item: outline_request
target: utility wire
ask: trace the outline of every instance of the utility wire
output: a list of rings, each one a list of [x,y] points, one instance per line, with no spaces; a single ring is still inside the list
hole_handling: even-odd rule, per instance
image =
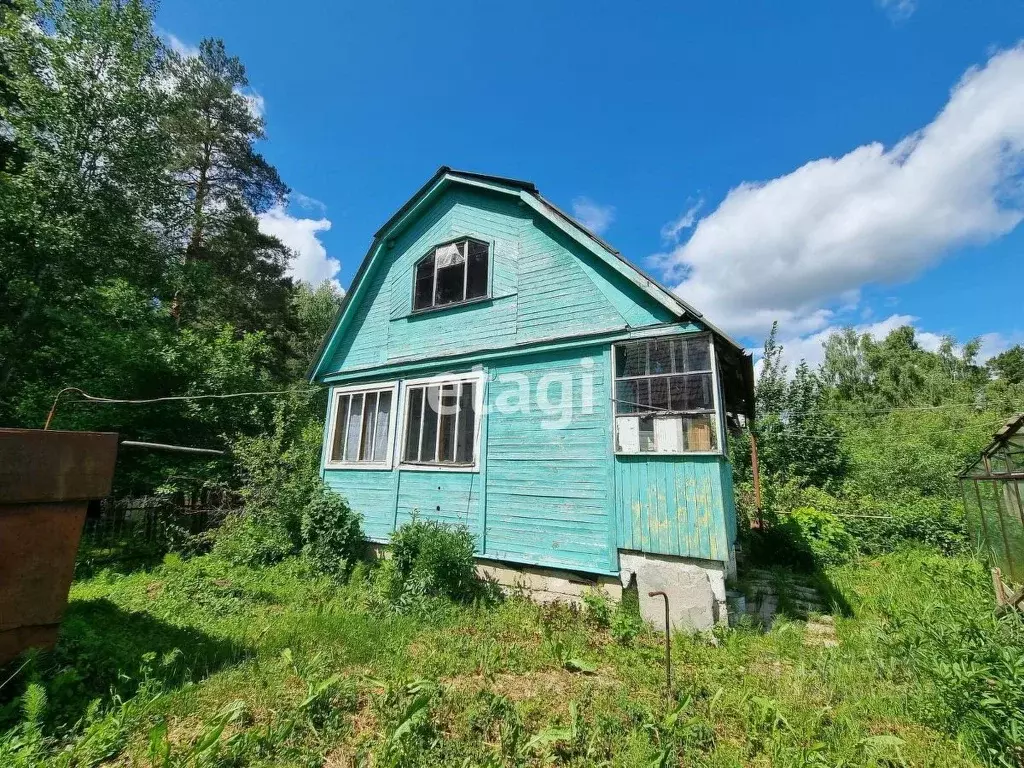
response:
[[[263,391],[175,396],[139,399],[109,398],[91,395],[76,387],[66,387],[58,392],[54,400],[45,422],[44,429],[49,429],[61,397],[66,393],[76,393],[81,399],[70,401],[76,403],[105,404],[150,404],[162,402],[214,399],[225,399],[255,396],[269,396],[289,394],[305,394],[320,391],[322,387],[313,387],[302,390],[293,389],[270,391]]]

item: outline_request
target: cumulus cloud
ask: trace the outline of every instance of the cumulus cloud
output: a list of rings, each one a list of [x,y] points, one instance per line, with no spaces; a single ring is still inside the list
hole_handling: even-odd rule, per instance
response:
[[[191,45],[183,41],[172,33],[163,31],[163,35],[170,48],[184,58],[190,58],[199,56],[199,47]]]
[[[289,267],[290,274],[297,279],[316,285],[327,279],[332,280],[340,288],[334,278],[340,268],[340,263],[336,259],[329,257],[325,247],[317,235],[331,228],[331,221],[325,218],[314,219],[291,216],[283,205],[277,205],[258,216],[260,230],[279,239],[294,252],[295,256]]]
[[[596,234],[602,234],[611,224],[615,216],[615,207],[610,205],[601,205],[586,197],[577,197],[572,202],[573,216],[585,227]]]
[[[970,69],[953,89],[946,105],[933,121],[888,149],[879,143],[866,144],[841,157],[814,160],[786,175],[764,182],[745,182],[732,189],[716,209],[698,221],[691,237],[671,251],[654,257],[683,298],[735,334],[763,336],[776,319],[788,333],[804,335],[834,325],[833,305],[849,302],[865,284],[891,284],[912,278],[961,245],[985,243],[1008,233],[1024,218],[1021,171],[1024,160],[1024,44],[993,55],[983,67]]]

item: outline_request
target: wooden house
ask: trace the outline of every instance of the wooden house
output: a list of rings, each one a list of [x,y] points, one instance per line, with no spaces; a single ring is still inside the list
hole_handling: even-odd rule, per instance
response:
[[[475,537],[482,570],[506,584],[518,584],[547,597],[576,598],[587,585],[604,585],[613,595],[635,578],[642,595],[649,589],[670,589],[676,624],[702,627],[722,618],[726,577],[733,568],[736,521],[727,445],[729,425],[751,414],[753,403],[751,357],[694,309],[544,198],[530,182],[442,168],[376,232],[309,376],[331,387],[323,453],[323,478],[363,515],[366,535],[382,545],[396,528],[415,516],[466,526]]]

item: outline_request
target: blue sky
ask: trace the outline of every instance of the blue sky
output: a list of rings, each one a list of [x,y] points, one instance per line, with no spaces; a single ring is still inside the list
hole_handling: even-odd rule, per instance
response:
[[[347,288],[375,230],[441,165],[533,180],[545,195],[593,226],[629,258],[658,275],[711,318],[753,347],[777,318],[791,357],[820,358],[820,340],[834,328],[851,324],[876,333],[911,321],[930,345],[942,334],[984,338],[986,355],[1024,338],[1019,288],[1024,277],[1024,186],[1020,172],[1024,155],[1024,4],[1007,0],[967,3],[904,0],[782,3],[438,2],[429,4],[163,0],[156,24],[176,45],[193,46],[204,36],[219,36],[245,63],[268,126],[264,152],[294,191],[287,208],[265,214],[263,224],[299,252],[294,273],[312,281],[330,276]]]

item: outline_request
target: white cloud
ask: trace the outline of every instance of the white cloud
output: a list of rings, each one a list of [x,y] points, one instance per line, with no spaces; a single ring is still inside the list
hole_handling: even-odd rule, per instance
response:
[[[245,100],[251,113],[256,117],[263,118],[265,114],[265,100],[263,96],[250,87],[245,89],[235,89],[235,92],[242,96]]]
[[[693,227],[697,219],[697,215],[704,202],[702,197],[694,203],[677,219],[664,225],[661,231],[661,236],[664,243],[674,244],[678,243],[681,236],[684,231]]]
[[[596,234],[602,234],[614,220],[615,214],[615,206],[607,205],[601,205],[586,197],[577,197],[572,203],[573,216],[586,228]]]
[[[295,278],[317,285],[327,279],[333,280],[340,268],[339,261],[328,256],[326,249],[318,237],[318,233],[329,230],[332,224],[327,218],[312,219],[295,217],[289,214],[283,205],[278,205],[258,215],[260,231],[275,236],[294,252],[295,256],[289,267],[290,274]]]
[[[163,31],[162,34],[170,48],[184,58],[192,58],[199,56],[199,47],[186,43],[172,33]]]
[[[1024,44],[994,55],[983,68],[970,69],[956,86],[944,108],[930,124],[887,149],[878,143],[866,144],[841,157],[815,160],[788,174],[765,182],[744,182],[730,191],[716,210],[699,220],[689,241],[654,259],[677,284],[676,291],[713,320],[738,335],[764,335],[776,319],[786,333],[805,335],[835,323],[832,307],[838,301],[845,303],[865,284],[903,282],[936,263],[957,246],[990,241],[1011,231],[1024,217],[1021,171],[1024,160]]]
[[[893,22],[897,22],[906,20],[915,12],[917,5],[917,0],[877,0],[878,4],[888,15]]]
[[[289,194],[289,203],[303,209],[315,212],[322,216],[326,211],[326,205],[321,201],[315,198],[294,191]]]

